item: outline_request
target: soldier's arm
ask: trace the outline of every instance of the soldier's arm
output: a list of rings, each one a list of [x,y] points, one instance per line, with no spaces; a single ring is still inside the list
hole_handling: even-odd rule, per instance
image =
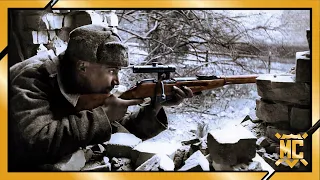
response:
[[[56,118],[50,109],[49,96],[50,88],[46,83],[46,79],[42,77],[36,68],[29,68],[25,70],[11,82],[11,87],[10,108],[13,124],[18,127],[18,133],[21,138],[28,147],[25,147],[28,151],[32,151],[35,156],[49,158],[58,158],[75,151],[80,147],[83,147],[90,144],[101,143],[107,141],[111,135],[111,126],[107,116],[102,107],[98,107],[92,110],[84,110],[74,114],[71,114],[62,118]]]

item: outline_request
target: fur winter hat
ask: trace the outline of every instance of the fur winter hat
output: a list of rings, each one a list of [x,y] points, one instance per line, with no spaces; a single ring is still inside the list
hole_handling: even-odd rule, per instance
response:
[[[116,34],[112,32],[111,28],[109,28],[98,25],[89,24],[84,26],[79,27],[70,32],[69,40],[68,45],[66,52],[69,56],[74,57],[81,60],[86,61],[104,64],[111,66],[115,66],[119,67],[128,66],[128,50],[126,46],[121,42],[121,38]]]

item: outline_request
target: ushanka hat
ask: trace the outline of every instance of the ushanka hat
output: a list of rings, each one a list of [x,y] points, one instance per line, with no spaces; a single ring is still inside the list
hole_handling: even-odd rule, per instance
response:
[[[69,40],[68,45],[66,52],[69,56],[85,61],[99,63],[111,66],[115,66],[119,67],[128,66],[128,48],[123,44],[121,39],[116,33],[112,32],[111,28],[91,24],[79,27],[70,32]]]

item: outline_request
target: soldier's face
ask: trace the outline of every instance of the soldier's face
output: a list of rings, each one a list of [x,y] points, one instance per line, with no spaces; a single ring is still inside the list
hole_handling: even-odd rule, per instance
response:
[[[82,91],[86,93],[108,93],[113,89],[115,85],[119,85],[118,73],[120,69],[119,67],[112,67],[96,63],[92,63],[84,61],[79,60],[77,63],[77,83],[81,83]]]

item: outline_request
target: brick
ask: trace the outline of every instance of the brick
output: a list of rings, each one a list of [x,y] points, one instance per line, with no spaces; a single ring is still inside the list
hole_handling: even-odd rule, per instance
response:
[[[209,165],[209,163],[205,156],[204,156],[200,150],[198,150],[189,157],[185,162],[184,166],[177,171],[208,171],[210,170]]]
[[[38,32],[36,31],[32,31],[32,40],[33,44],[39,44],[38,41]]]
[[[312,124],[311,123],[311,113],[310,109],[303,109],[294,107],[291,109],[290,120],[290,127],[296,130],[301,131],[306,131],[310,128]]]
[[[236,126],[227,127],[223,129],[218,129],[210,131],[208,135],[207,143],[210,154],[212,160],[219,164],[223,164],[234,165],[240,162],[246,162],[250,160],[255,156],[256,152],[256,143],[257,139],[253,134],[244,127],[240,125]]]
[[[25,16],[25,20],[24,25],[25,23],[25,29],[34,30],[36,31],[41,30],[45,30],[49,29],[48,22],[47,23],[46,18],[42,18],[44,17],[40,15],[27,15],[29,16]]]
[[[48,44],[49,40],[48,36],[48,32],[46,31],[38,31],[38,35],[37,33],[38,37],[38,44]]]
[[[172,160],[167,155],[163,154],[157,154],[155,155],[142,164],[137,168],[136,167],[136,171],[173,171],[174,169],[174,164]]]
[[[179,143],[173,143],[165,142],[157,141],[159,142],[149,141],[145,141],[141,143],[134,148],[131,155],[131,159],[136,168],[137,167],[139,166],[143,163],[149,159],[153,156],[157,154],[163,154],[167,155],[170,159],[174,159],[174,157],[177,151],[181,146],[181,144]]]
[[[108,24],[110,26],[114,26],[114,27],[118,26],[118,19],[117,15],[116,15],[114,10],[110,10],[112,11],[107,15],[105,16]]]
[[[256,145],[260,147],[263,147],[264,148],[270,145],[270,143],[266,137],[263,136],[261,137],[256,141]]]
[[[62,171],[80,171],[85,165],[86,161],[85,154],[83,150],[79,150],[75,152],[74,153],[67,156],[63,158],[58,163],[54,164],[54,168],[55,167]]]
[[[287,75],[262,75],[257,78],[257,82],[256,83],[257,85],[258,95],[263,99],[274,101],[281,101],[295,104],[304,105],[309,105],[310,103],[310,85],[306,83],[296,83],[295,80],[295,75],[290,74]]]
[[[101,25],[103,21],[103,17],[99,14],[92,10],[87,10],[86,12],[90,15],[92,23],[92,24],[96,24]]]
[[[309,51],[305,51],[303,52],[297,52],[296,55],[296,82],[306,82],[310,83],[311,81],[311,72],[312,68],[311,59],[307,56],[309,55],[310,57],[310,53]]]
[[[110,139],[106,147],[107,155],[113,157],[123,157],[130,158],[132,149],[137,145],[143,141],[139,138],[138,138],[132,134],[126,133],[115,133],[113,134],[112,134]]]
[[[276,142],[279,142],[279,139],[274,135],[277,133],[281,134],[279,135],[285,134],[289,134],[293,133],[288,130],[279,129],[273,126],[267,126],[266,135],[268,137],[272,140]]]
[[[47,20],[49,25],[49,29],[51,30],[60,29],[63,27],[63,22],[64,16],[62,15],[50,13],[49,13],[45,15],[45,17]]]
[[[285,122],[289,122],[289,108],[287,105],[279,103],[269,103],[262,100],[256,100],[256,114],[258,118],[266,122],[270,123]]]

